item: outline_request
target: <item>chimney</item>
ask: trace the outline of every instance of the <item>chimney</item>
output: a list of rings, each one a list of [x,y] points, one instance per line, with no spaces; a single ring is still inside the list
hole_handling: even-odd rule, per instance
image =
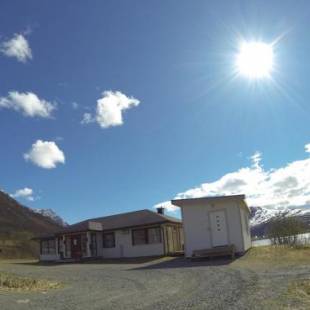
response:
[[[162,207],[158,207],[157,209],[157,213],[163,215],[164,215],[164,211],[166,210]]]

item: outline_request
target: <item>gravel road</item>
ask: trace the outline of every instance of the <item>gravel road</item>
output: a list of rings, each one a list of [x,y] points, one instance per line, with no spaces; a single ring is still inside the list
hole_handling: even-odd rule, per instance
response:
[[[275,309],[277,305],[267,302],[280,295],[289,277],[296,277],[296,272],[290,276],[285,272],[265,273],[234,266],[224,260],[207,262],[190,262],[180,258],[172,259],[159,259],[142,263],[123,262],[119,263],[94,263],[53,265],[45,266],[27,263],[0,263],[0,270],[12,272],[21,275],[60,281],[65,284],[64,288],[45,292],[10,292],[0,291],[0,310],[6,310],[60,310],[125,309],[247,309]]]

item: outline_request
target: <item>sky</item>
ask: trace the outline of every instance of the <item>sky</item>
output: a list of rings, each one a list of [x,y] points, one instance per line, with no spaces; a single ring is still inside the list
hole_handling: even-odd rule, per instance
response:
[[[148,208],[164,204],[172,215],[178,212],[166,202],[170,199],[211,195],[243,193],[247,195],[249,204],[271,208],[295,207],[306,208],[310,206],[310,90],[309,85],[310,63],[306,61],[310,52],[309,28],[310,1],[116,1],[30,1],[3,0],[0,7],[0,188],[28,206],[35,208],[50,208],[70,223],[88,218]],[[236,73],[236,57],[242,41],[258,41],[273,44],[274,66],[268,78],[254,80]]]

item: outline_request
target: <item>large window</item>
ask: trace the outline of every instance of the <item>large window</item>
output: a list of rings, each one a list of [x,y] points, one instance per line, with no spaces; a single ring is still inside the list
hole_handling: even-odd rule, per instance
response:
[[[114,248],[115,246],[115,236],[114,232],[109,232],[111,233],[103,233],[103,248]]]
[[[56,252],[56,246],[54,238],[49,240],[42,240],[41,243],[41,254],[55,254]]]
[[[132,231],[132,243],[133,245],[152,244],[157,243],[161,243],[161,231],[160,227],[152,227],[154,228],[150,228],[136,229]]]

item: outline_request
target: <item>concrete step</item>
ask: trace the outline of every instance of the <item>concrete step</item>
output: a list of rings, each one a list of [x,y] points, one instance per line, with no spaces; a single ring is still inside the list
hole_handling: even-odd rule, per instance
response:
[[[233,245],[228,245],[226,246],[222,246],[205,249],[194,250],[193,253],[192,257],[193,259],[198,258],[204,258],[222,256],[231,256],[232,260],[235,256],[235,246]]]

